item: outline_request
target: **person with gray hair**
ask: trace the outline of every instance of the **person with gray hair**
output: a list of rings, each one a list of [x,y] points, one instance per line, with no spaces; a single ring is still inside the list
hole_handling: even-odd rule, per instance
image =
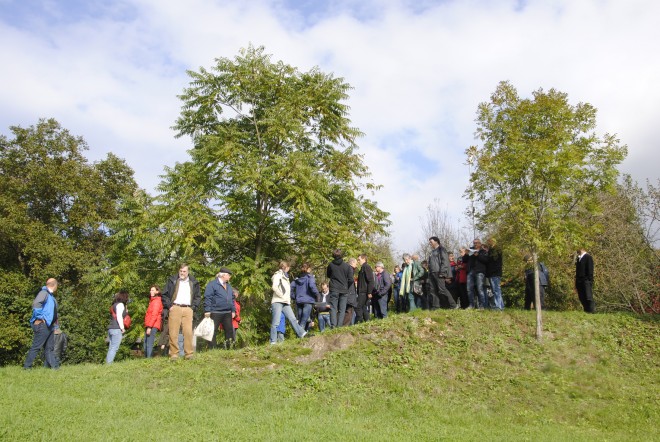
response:
[[[223,328],[225,337],[224,344],[224,349],[230,349],[234,341],[234,329],[232,320],[236,317],[236,306],[234,303],[233,289],[229,283],[232,273],[228,268],[222,267],[214,279],[207,284],[204,295],[204,305],[205,317],[210,317],[214,323],[214,329],[212,338],[208,345],[208,349],[215,349],[217,346],[216,340],[218,329],[221,323]]]
[[[374,308],[375,316],[380,319],[387,317],[387,308],[389,300],[389,294],[392,283],[390,275],[384,271],[384,263],[379,261],[375,266],[376,271],[373,295],[373,302],[372,304]]]

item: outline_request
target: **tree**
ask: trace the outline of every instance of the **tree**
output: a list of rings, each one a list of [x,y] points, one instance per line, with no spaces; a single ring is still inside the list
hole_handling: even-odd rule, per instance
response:
[[[627,174],[616,187],[616,193],[601,193],[601,203],[607,210],[587,218],[588,223],[601,226],[599,230],[608,233],[594,235],[592,250],[594,256],[607,257],[598,262],[599,271],[595,276],[595,282],[601,289],[600,304],[607,309],[624,309],[642,313],[647,312],[658,313],[660,297],[658,269],[660,269],[660,255],[654,245],[657,235],[658,208],[659,202],[657,188],[647,181],[647,190],[642,188]]]
[[[515,88],[508,82],[501,82],[488,102],[481,103],[478,108],[476,137],[484,144],[480,147],[471,147],[466,153],[476,166],[471,175],[468,193],[483,205],[483,211],[476,215],[482,225],[496,225],[498,230],[517,240],[517,245],[531,253],[536,272],[539,252],[568,256],[568,251],[583,243],[591,226],[582,224],[574,215],[579,210],[595,214],[600,208],[598,195],[602,191],[611,191],[618,175],[616,167],[626,156],[627,150],[614,135],[598,136],[594,131],[596,124],[596,109],[588,103],[569,104],[567,95],[554,89],[544,92],[541,88],[533,93],[531,98],[520,98]],[[542,338],[542,323],[539,294],[536,286],[537,338]]]
[[[435,235],[440,239],[440,243],[446,248],[448,252],[457,252],[461,244],[466,244],[466,238],[460,233],[460,229],[453,223],[446,210],[441,208],[439,200],[435,199],[427,208],[425,219],[420,217],[420,221],[423,236],[420,241],[417,252],[424,256],[430,256],[431,249],[427,239]]]
[[[83,139],[72,135],[51,118],[28,128],[10,127],[13,137],[0,136],[0,266],[2,273],[0,288],[0,317],[4,318],[0,327],[0,351],[3,363],[16,362],[23,358],[32,334],[27,323],[31,313],[30,306],[37,291],[49,277],[55,277],[63,283],[57,295],[60,306],[60,320],[64,329],[72,334],[72,349],[90,349],[95,338],[104,336],[107,309],[113,292],[106,287],[84,285],[90,274],[100,274],[115,265],[107,256],[113,245],[111,226],[119,216],[120,209],[138,190],[131,170],[123,161],[110,153],[106,159],[90,165],[82,154],[88,147]],[[93,356],[86,354],[76,360],[92,360]],[[86,322],[68,319],[86,317]]]
[[[273,63],[262,47],[256,48],[250,46],[234,59],[219,58],[210,70],[188,71],[192,81],[180,97],[183,102],[182,112],[174,127],[179,137],[190,136],[192,140],[191,160],[168,170],[160,188],[161,227],[172,234],[169,247],[177,257],[194,262],[220,264],[235,262],[236,275],[249,294],[266,290],[268,269],[262,267],[278,259],[300,257],[314,261],[326,260],[333,248],[355,246],[384,231],[388,216],[360,192],[369,172],[357,150],[356,139],[363,134],[351,125],[346,104],[350,87],[344,80],[322,72],[316,67],[306,73],[282,62]],[[366,190],[373,191],[378,187],[366,182]]]

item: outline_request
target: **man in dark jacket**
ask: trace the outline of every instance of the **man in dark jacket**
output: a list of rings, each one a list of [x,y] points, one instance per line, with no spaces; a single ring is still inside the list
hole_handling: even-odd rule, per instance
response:
[[[194,350],[193,345],[193,314],[200,304],[201,298],[200,286],[197,280],[191,275],[189,275],[189,269],[187,264],[182,264],[179,268],[178,275],[174,275],[168,279],[165,288],[161,296],[163,306],[168,312],[169,319],[168,323],[169,331],[169,351],[171,360],[177,360],[179,351],[178,342],[179,329],[181,328],[184,338],[184,353],[186,359],[192,359]]]
[[[392,285],[392,281],[390,275],[384,271],[384,264],[381,262],[377,262],[375,266],[376,272],[372,300],[375,316],[380,319],[387,317],[387,309],[389,297],[389,292]]]
[[[456,309],[457,305],[447,288],[446,284],[451,281],[451,270],[447,252],[445,248],[441,246],[439,238],[435,236],[429,238],[429,243],[433,249],[428,260],[429,269],[430,297],[430,309],[433,310],[440,308],[441,305],[446,308]]]
[[[210,317],[214,323],[214,329],[213,336],[209,344],[209,349],[213,349],[217,346],[216,341],[219,325],[222,324],[225,336],[224,349],[230,349],[234,341],[234,329],[232,320],[236,317],[236,307],[234,301],[233,289],[229,283],[232,273],[228,268],[222,267],[214,279],[207,284],[204,296],[204,307],[205,317]]]
[[[467,283],[468,295],[470,302],[474,303],[475,290],[478,297],[479,308],[483,309],[487,306],[486,299],[486,295],[484,285],[485,276],[488,259],[488,253],[484,250],[480,239],[475,239],[473,242],[473,249],[470,250],[468,281]],[[472,303],[471,307],[475,306]]]
[[[331,327],[341,326],[343,324],[350,286],[353,282],[353,270],[343,259],[343,254],[340,249],[336,249],[333,253],[333,261],[328,265],[326,275],[329,280],[330,295],[329,296],[330,303],[332,307],[330,312],[331,318]]]
[[[369,308],[367,304],[368,299],[372,298],[372,293],[374,289],[374,274],[372,269],[367,262],[367,254],[361,254],[358,258],[358,262],[361,266],[358,274],[357,285],[357,292],[356,323],[370,320]]]
[[[575,284],[579,299],[583,306],[584,311],[588,313],[595,313],[595,304],[593,298],[592,286],[593,286],[594,265],[593,258],[587,253],[585,248],[581,248],[577,252],[578,255],[576,259],[576,275]]]

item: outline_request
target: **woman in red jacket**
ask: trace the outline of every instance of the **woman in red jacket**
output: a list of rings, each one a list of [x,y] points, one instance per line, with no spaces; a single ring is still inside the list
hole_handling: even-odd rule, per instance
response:
[[[144,324],[145,328],[144,351],[145,357],[150,358],[152,354],[157,332],[162,329],[162,315],[163,307],[160,288],[156,285],[152,285],[150,288],[150,302],[147,310],[145,316]]]

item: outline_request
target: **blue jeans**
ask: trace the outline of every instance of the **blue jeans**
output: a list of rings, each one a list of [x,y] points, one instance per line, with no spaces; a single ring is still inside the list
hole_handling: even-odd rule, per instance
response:
[[[60,363],[54,352],[54,336],[53,332],[54,328],[48,327],[46,323],[43,322],[37,325],[31,324],[34,333],[32,345],[29,350],[25,361],[23,367],[27,369],[31,368],[34,360],[43,347],[44,350],[44,356],[46,365],[54,369],[59,368]]]
[[[106,364],[112,364],[112,363],[119,348],[123,337],[122,331],[119,329],[108,329],[109,346],[108,351],[106,358]]]
[[[308,330],[313,304],[303,304],[297,303],[297,309],[298,323],[304,330]]]
[[[382,319],[387,317],[388,296],[385,295],[377,299],[376,300],[375,295],[372,299],[372,304],[374,308],[375,316],[378,318]]]
[[[494,308],[499,310],[503,310],[504,306],[501,289],[500,283],[501,281],[501,277],[490,277],[491,287],[493,294]]]
[[[485,279],[485,273],[476,273],[476,287],[478,295],[479,304],[479,308],[488,308],[488,300],[485,289],[484,285]]]
[[[144,347],[144,353],[146,358],[151,358],[152,356],[154,344],[155,344],[157,335],[157,328],[151,328],[150,335],[146,335],[146,331],[145,330]]]
[[[305,333],[304,329],[299,326],[292,309],[289,304],[279,303],[276,302],[271,305],[272,313],[272,317],[270,335],[270,343],[272,344],[277,342],[277,329],[280,322],[280,318],[282,313],[292,326],[298,337],[302,337]]]
[[[326,327],[331,328],[331,322],[330,315],[328,314],[319,314],[318,316],[319,328],[320,332],[324,331]]]

